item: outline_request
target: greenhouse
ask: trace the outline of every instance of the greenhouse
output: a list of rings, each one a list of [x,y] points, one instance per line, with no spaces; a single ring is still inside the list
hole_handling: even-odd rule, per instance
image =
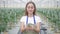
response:
[[[39,34],[60,34],[60,0],[0,0],[0,34],[21,34],[19,33],[20,27],[20,22],[19,22],[21,18],[25,13],[24,14],[25,11],[25,7],[27,3],[27,2],[31,1],[35,3],[36,7],[36,14],[39,15],[42,21],[43,22],[39,24],[41,24],[41,26]]]

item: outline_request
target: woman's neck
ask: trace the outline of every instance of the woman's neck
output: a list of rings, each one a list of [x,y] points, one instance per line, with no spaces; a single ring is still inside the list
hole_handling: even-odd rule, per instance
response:
[[[32,17],[34,15],[32,14],[28,14],[28,17]]]

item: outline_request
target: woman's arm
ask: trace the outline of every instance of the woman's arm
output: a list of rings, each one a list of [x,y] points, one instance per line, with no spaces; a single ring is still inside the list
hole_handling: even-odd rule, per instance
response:
[[[20,29],[22,33],[25,29],[25,27],[24,22],[21,22],[21,26]]]
[[[36,26],[37,27],[33,29],[37,32],[40,32],[40,23],[37,23]]]

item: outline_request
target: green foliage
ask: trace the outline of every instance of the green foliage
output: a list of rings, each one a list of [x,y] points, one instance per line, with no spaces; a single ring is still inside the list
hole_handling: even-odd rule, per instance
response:
[[[51,24],[55,23],[55,26],[57,26],[59,30],[60,28],[60,9],[58,9],[48,8],[50,9],[44,8],[39,9],[41,8],[37,9],[38,12],[46,16],[50,22],[53,22]],[[52,24],[52,26],[53,26],[53,25]]]
[[[19,9],[21,8],[0,8],[0,31],[2,31],[6,30],[8,22],[9,23],[17,23],[17,19],[21,19],[20,18],[24,13],[24,9],[23,8]],[[60,9],[54,9],[50,8],[52,9],[40,8],[36,10],[38,11],[38,12],[46,16],[51,23],[52,21],[52,25],[54,22],[56,27],[57,26],[60,31]]]
[[[16,8],[0,8],[0,32],[6,30],[8,22],[9,23],[17,23],[17,18],[22,16],[24,12],[23,13],[24,9]]]

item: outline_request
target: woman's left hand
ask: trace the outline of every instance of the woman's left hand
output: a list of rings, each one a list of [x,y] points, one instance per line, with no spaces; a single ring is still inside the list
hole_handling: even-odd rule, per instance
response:
[[[29,27],[29,30],[33,30],[34,28],[33,27]]]

